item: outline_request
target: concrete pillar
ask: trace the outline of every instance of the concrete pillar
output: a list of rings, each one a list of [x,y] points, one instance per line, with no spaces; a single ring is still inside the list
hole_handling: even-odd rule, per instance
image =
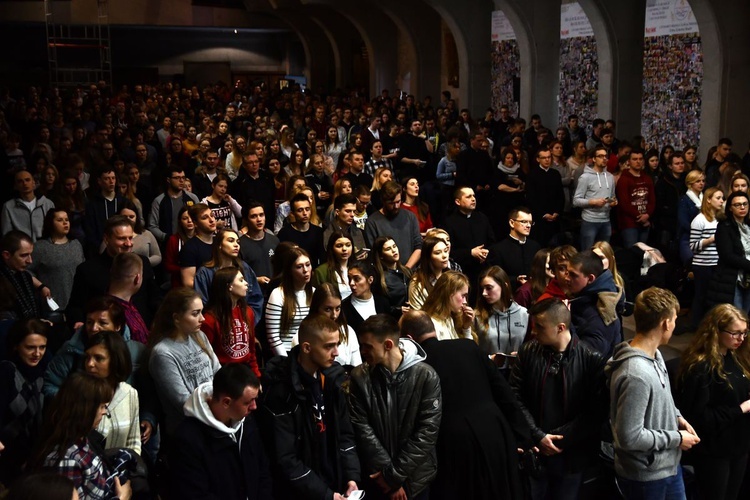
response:
[[[359,33],[349,20],[338,12],[330,9],[320,10],[311,16],[312,21],[318,25],[329,40],[334,54],[334,64],[335,84],[336,88],[343,88],[352,83],[353,67],[353,61],[354,55],[362,44],[362,39]]]

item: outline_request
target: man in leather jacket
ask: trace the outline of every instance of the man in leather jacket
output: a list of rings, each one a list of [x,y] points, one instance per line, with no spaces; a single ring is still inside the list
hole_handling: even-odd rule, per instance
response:
[[[423,349],[411,339],[399,338],[399,326],[390,315],[377,314],[364,321],[359,330],[360,350],[365,363],[354,369],[348,387],[352,421],[356,433],[357,445],[364,471],[373,484],[366,488],[368,498],[397,500],[428,499],[430,484],[437,474],[436,445],[442,412],[442,401],[439,378],[434,369],[425,363],[426,356]]]
[[[570,332],[570,312],[561,300],[553,298],[536,303],[530,311],[534,326],[535,340],[524,344],[512,369],[510,382],[530,426],[534,452],[541,456],[541,469],[530,476],[531,496],[533,500],[545,499],[578,499],[583,473],[591,457],[595,457],[599,442],[601,428],[607,417],[607,405],[603,369],[606,361],[600,354],[592,350]]]
[[[289,356],[278,356],[269,361],[262,381],[264,391],[261,408],[258,414],[267,449],[271,458],[275,498],[289,498],[308,500],[342,500],[358,488],[360,470],[348,408],[341,386],[346,372],[334,359],[338,354],[339,326],[327,317],[316,315],[302,321],[299,330],[299,345],[293,348]]]

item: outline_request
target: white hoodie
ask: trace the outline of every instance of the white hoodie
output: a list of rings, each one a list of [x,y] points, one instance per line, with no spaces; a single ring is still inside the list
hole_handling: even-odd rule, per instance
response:
[[[217,420],[211,410],[208,404],[208,400],[212,397],[213,391],[213,382],[207,382],[198,386],[193,392],[184,405],[184,412],[186,416],[195,418],[204,424],[221,432],[226,434],[235,442],[241,442],[242,436],[244,418],[238,421],[233,423],[231,427]],[[240,431],[239,437],[236,433]]]

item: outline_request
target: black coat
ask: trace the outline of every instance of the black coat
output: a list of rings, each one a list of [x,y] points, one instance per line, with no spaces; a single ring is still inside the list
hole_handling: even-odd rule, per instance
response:
[[[750,272],[750,260],[746,260],[738,226],[733,220],[725,220],[719,223],[715,235],[715,242],[719,258],[717,270],[712,276],[706,296],[707,304],[712,306],[724,303],[733,303],[739,270]]]
[[[502,268],[508,275],[511,281],[511,285],[515,291],[520,285],[517,280],[519,275],[524,275],[529,276],[531,271],[531,266],[534,256],[541,248],[540,244],[529,237],[523,245],[517,240],[509,236],[507,238],[489,247],[489,252],[487,261],[489,266],[496,265]]]
[[[193,417],[185,418],[178,427],[170,446],[170,456],[171,492],[175,498],[202,500],[216,499],[227,500],[269,500],[273,499],[269,465],[261,440],[259,430],[252,416],[247,416],[237,436],[239,445],[226,434],[212,428]]]
[[[361,325],[365,320],[354,307],[351,302],[351,295],[342,302],[342,313],[343,313],[348,325],[351,326],[354,331],[358,333]],[[373,293],[373,297],[375,305],[376,314],[384,313],[387,314],[391,314],[391,306],[387,298],[381,295]]]
[[[327,484],[321,476],[323,468],[319,455],[317,432],[313,415],[313,398],[303,385],[298,372],[298,362],[299,346],[295,346],[288,357],[278,356],[268,362],[263,380],[263,392],[260,410],[257,415],[272,463],[275,497],[283,499],[315,500],[332,497],[334,492],[344,492],[348,481],[360,482],[360,469],[347,402],[341,387],[345,377],[345,370],[337,363],[321,373],[325,376],[324,393],[327,433],[333,433],[330,442],[336,446],[336,463],[332,464],[336,484]]]
[[[444,226],[449,235],[451,242],[451,255],[458,263],[473,285],[481,269],[481,264],[471,256],[471,251],[475,246],[484,245],[486,249],[495,242],[495,236],[488,217],[483,213],[475,210],[469,218],[458,210],[446,218]]]
[[[438,476],[431,486],[431,498],[442,500],[463,498],[480,500],[511,499],[524,497],[518,469],[517,448],[527,448],[530,442],[529,429],[517,400],[505,378],[473,341],[466,339],[443,341],[432,338],[420,343],[427,354],[426,362],[432,366],[440,377],[443,400],[443,413],[437,446],[438,464]]]
[[[557,375],[550,373],[550,369],[553,364],[553,351],[534,340],[523,345],[519,351],[517,361],[512,367],[510,383],[521,405],[531,430],[532,441],[536,444],[548,433],[562,435],[563,439],[554,443],[565,451],[560,456],[566,469],[573,472],[581,471],[595,454],[599,444],[602,424],[606,421],[608,408],[604,374],[605,359],[573,335],[571,340],[562,357]]]

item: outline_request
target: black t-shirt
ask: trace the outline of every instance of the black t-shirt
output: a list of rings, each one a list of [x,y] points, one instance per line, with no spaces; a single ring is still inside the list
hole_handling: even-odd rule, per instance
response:
[[[303,232],[296,230],[291,224],[287,224],[278,232],[278,237],[280,241],[291,241],[307,251],[310,257],[313,269],[325,260],[325,252],[323,244],[323,236],[324,232],[322,228],[312,224],[309,225],[309,229]]]
[[[199,268],[212,258],[212,245],[204,242],[196,236],[187,241],[180,250],[178,258],[180,267],[184,268],[191,267]]]
[[[241,254],[244,261],[248,263],[257,276],[264,276],[271,278],[273,274],[271,263],[271,258],[274,254],[276,246],[279,244],[279,238],[271,233],[265,232],[263,240],[254,240],[245,235],[241,236],[239,241]]]

